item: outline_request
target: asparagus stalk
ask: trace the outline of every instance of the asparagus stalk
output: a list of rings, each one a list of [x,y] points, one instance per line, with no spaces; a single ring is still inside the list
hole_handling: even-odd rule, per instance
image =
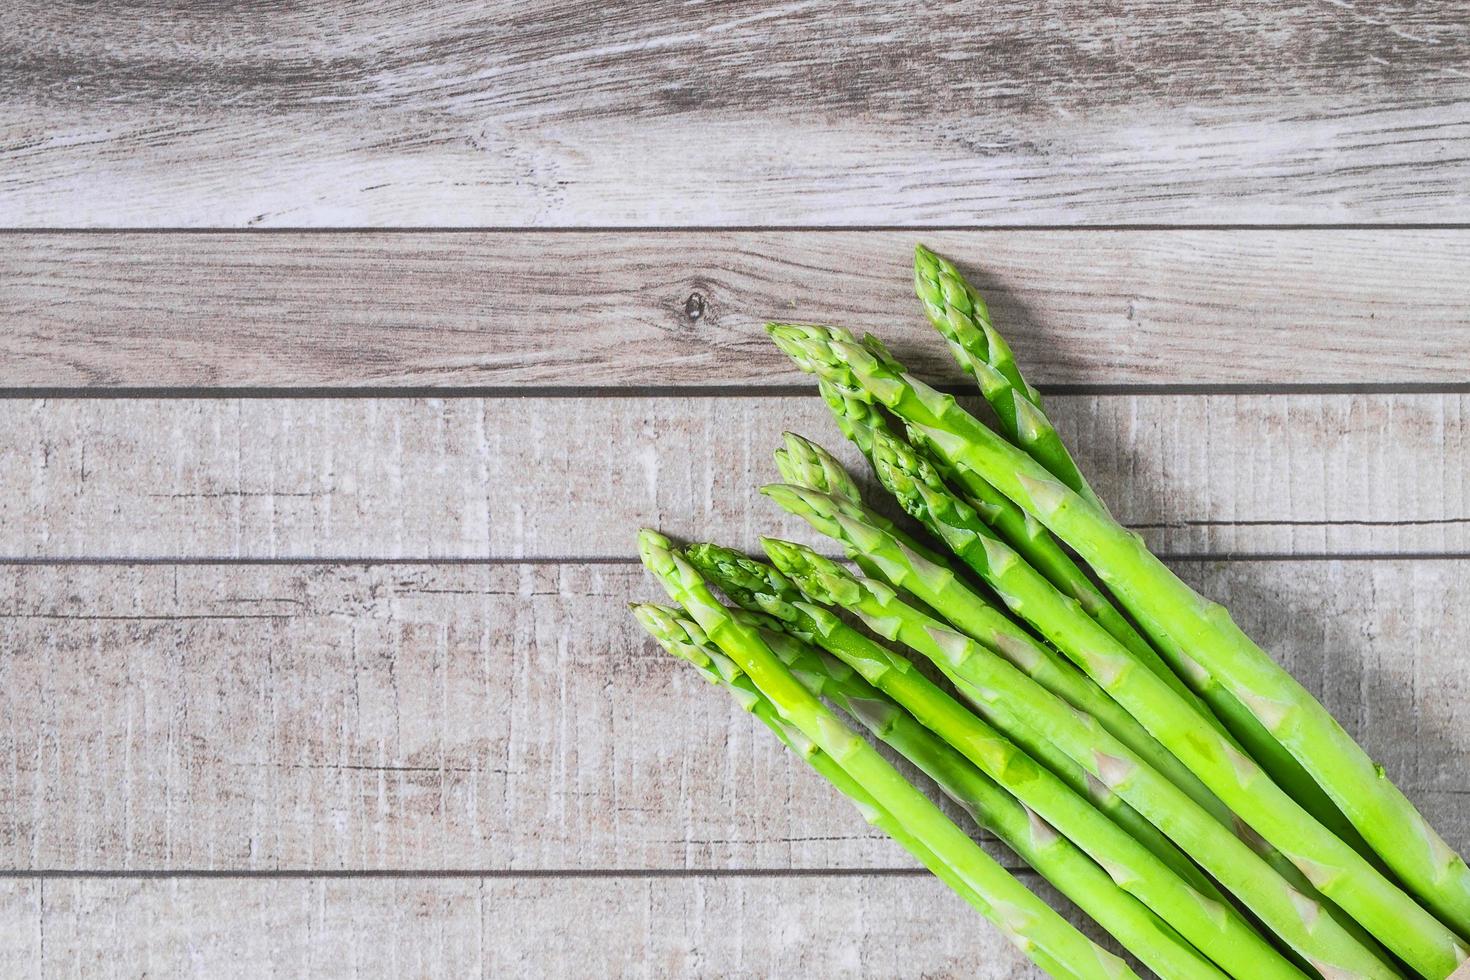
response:
[[[1167,845],[1189,872],[1181,874],[1089,804],[1085,798],[1035,762],[1026,753],[923,676],[912,664],[843,622],[827,610],[799,599],[786,601],[790,588],[775,570],[723,549],[700,545],[690,549],[702,557],[690,561],[723,569],[723,574],[710,576],[731,598],[774,610],[784,627],[823,648],[917,718],[935,741],[947,744],[1102,866],[1116,886],[1136,897],[1231,974],[1252,977],[1298,977],[1302,975],[1252,929],[1211,884],[1197,888],[1185,879],[1208,882],[1177,850]],[[738,583],[760,586],[760,580],[773,580],[781,595],[751,592]],[[1143,950],[1128,946],[1146,961]],[[1163,976],[1179,975],[1162,969]]]
[[[1039,393],[1024,379],[1004,338],[992,328],[986,303],[950,262],[920,245],[915,246],[915,291],[932,324],[944,337],[956,361],[974,379],[999,420],[1004,434],[1063,482],[1100,508],[1103,504],[1086,481],[1042,407]]]
[[[1079,601],[1058,591],[1055,587],[994,533],[975,506],[949,487],[937,470],[913,446],[890,432],[874,433],[873,465],[881,483],[909,514],[921,523],[990,586],[1014,612],[1028,619],[1016,590],[1040,591],[1068,608],[1065,616],[1087,618],[1092,631],[1106,634],[1110,646],[1123,649],[1125,655],[1144,664],[1196,708],[1207,722],[1219,728],[1221,724],[1145,642],[1146,654],[1140,655],[1084,612]]]
[[[922,684],[914,689],[908,664],[820,607],[811,605],[799,591],[773,567],[729,549],[710,544],[694,544],[684,551],[690,563],[740,607],[769,615],[791,633],[820,646],[857,669],[924,720],[937,717],[932,710],[919,706],[928,703],[927,680],[914,674]],[[1222,903],[1225,899],[1218,889],[1170,839],[1107,787],[1031,727],[1026,725],[1012,727],[1008,736],[1065,783],[1075,794],[1088,800],[1198,892]],[[960,728],[941,731],[960,745],[975,734]],[[1114,856],[1106,859],[1116,864],[1121,858]],[[984,704],[976,707],[984,714]]]
[[[1172,670],[1159,660],[1158,654],[1061,547],[1050,532],[989,483],[969,471],[947,467],[939,457],[933,459],[943,477],[962,489],[977,512],[995,532],[1059,589],[1079,602],[1083,609],[1144,662],[1171,683],[1179,683]],[[879,410],[864,399],[868,397],[862,390],[846,390],[825,379],[819,379],[819,388],[841,431],[872,461],[875,434],[884,433],[898,438]],[[801,485],[801,481],[787,478],[787,482]]]
[[[895,591],[881,583],[858,577],[800,545],[767,539],[762,541],[776,566],[816,603],[842,606],[859,616],[872,629],[930,659],[969,700],[984,704],[1008,725],[1015,720],[1037,725],[1065,752],[1152,821],[1231,892],[1272,931],[1325,975],[1392,977],[1396,973],[1309,898],[1290,886],[1251,848],[1222,825],[1217,818],[1086,715],[1082,715],[1039,686],[1001,656],[900,599]]]
[[[1043,466],[987,429],[948,396],[893,368],[858,345],[845,332],[822,328],[775,326],[772,335],[808,371],[831,375],[851,389],[861,389],[917,429],[951,465],[977,472],[1073,547],[1142,620],[1183,641],[1203,668],[1215,674],[1302,763],[1391,867],[1454,927],[1470,934],[1470,870],[1314,697],[1237,628],[1221,605],[1206,602],[1149,552],[1140,538],[1119,526],[1111,516],[1059,482]],[[1446,977],[1467,955],[1461,942],[1349,846],[1321,826],[1247,758],[1204,741],[1186,746],[1179,732],[1159,731],[1161,741],[1192,762],[1192,768],[1258,833],[1293,859],[1316,885],[1418,971],[1432,977]],[[1159,721],[1149,704],[1147,716]]]
[[[1087,675],[1027,634],[944,569],[926,564],[869,522],[869,513],[858,505],[812,492],[777,486],[763,489],[785,509],[803,518],[824,533],[842,542],[849,554],[862,555],[861,567],[877,569],[879,579],[927,601],[944,618],[1017,666],[1048,690],[1089,714],[1239,837],[1241,826],[1229,807],[1184,763],[1160,744],[1118,701]],[[1323,897],[1308,877],[1283,852],[1249,833],[1243,838],[1294,888],[1322,904],[1360,943],[1378,952],[1376,944],[1357,922]],[[1004,567],[1002,576],[987,570],[993,588],[1011,603],[1033,607],[1048,601],[1065,606],[1064,598],[1025,577],[1025,564],[1017,561]],[[1027,729],[1012,732],[1032,754],[1065,779],[1068,765],[1076,766],[1057,746]],[[1187,734],[1191,726],[1177,723],[1175,730]],[[1056,683],[1070,678],[1070,687]],[[1062,613],[1051,608],[1053,619]],[[1004,565],[997,554],[994,565]],[[1073,696],[1086,697],[1085,705]]]
[[[742,709],[750,713],[772,731],[782,743],[851,800],[869,824],[889,835],[981,914],[988,914],[989,905],[950,866],[941,861],[875,800],[828,755],[782,718],[773,705],[730,659],[709,643],[697,625],[680,617],[674,610],[653,604],[632,604],[631,608],[636,618],[666,651],[688,662],[709,682],[725,689]]]
[[[996,407],[1005,433],[1065,485],[1101,507],[1100,503],[1047,415],[1034,388],[1025,381],[1003,338],[992,328],[983,300],[949,261],[918,244],[915,251],[915,287],[933,324],[945,337],[957,361],[977,380],[987,400]],[[1178,643],[1156,627],[1149,630],[1175,675],[1184,678],[1272,777],[1323,824],[1375,861],[1376,855],[1326,793],[1301,765],[1229,691],[1188,656]],[[1008,416],[1001,414],[997,403],[1012,403],[1018,410]],[[888,356],[885,348],[874,355]]]
[[[806,643],[790,634],[761,631],[762,638],[813,694],[826,698],[916,765],[981,826],[1002,840],[1151,969],[1161,976],[1226,978],[1200,950],[1256,977],[1305,978],[1238,916],[1211,916],[1209,901],[1182,884],[1174,889],[1178,899],[1195,903],[1184,911],[1199,928],[1194,937],[1184,937],[1140,900],[1114,882],[1107,872],[1033,811],[1026,808],[943,739],[937,736],[841,660],[823,656]],[[1155,862],[1150,869],[1172,880],[1169,870]],[[1084,801],[1076,801],[1100,819]]]
[[[1010,934],[1018,946],[1037,961],[1071,976],[1109,980],[1134,975],[1120,959],[1096,946],[995,862],[879,754],[797,681],[754,630],[736,621],[712,595],[700,574],[681,556],[675,553],[667,537],[646,528],[639,534],[639,551],[644,564],[704,631],[706,636],[744,672],[784,719],[830,757],[885,810],[959,877],[981,899],[986,916]]]
[[[975,510],[950,490],[939,475],[903,441],[886,433],[877,433],[874,442],[874,463],[881,481],[906,509],[978,574],[1015,613],[1034,626],[1075,662],[1089,653],[1107,652],[1112,656],[1127,658],[1135,654],[1084,613],[1078,604],[1055,589],[991,532]],[[1259,725],[1251,731],[1267,736],[1261,746],[1287,758],[1290,764],[1264,767],[1298,802],[1331,831],[1363,853],[1373,852],[1312,778]],[[1238,749],[1248,751],[1206,705],[1150,650],[1154,657],[1144,665],[1162,667],[1164,672],[1154,671],[1201,716]]]
[[[876,577],[919,598],[956,627],[1000,654],[1053,694],[1097,719],[1107,730],[1224,821],[1229,819],[1228,810],[1194,773],[1145,730],[1142,725],[1098,685],[984,599],[948,569],[928,562],[879,529],[872,521],[872,512],[860,505],[802,488],[777,484],[760,489],[785,510],[808,521],[814,528],[841,542],[850,556],[859,557],[878,572]]]
[[[862,494],[856,482],[841,463],[823,447],[795,433],[787,432],[783,434],[784,447],[774,453],[778,471],[786,482],[807,487],[836,496],[844,497],[854,502],[862,502]]]
[[[821,446],[794,433],[787,432],[783,434],[784,447],[774,453],[777,468],[786,482],[797,486],[806,487],[862,505],[862,495],[856,483],[839,461]],[[909,534],[883,515],[871,511],[873,523],[928,560],[945,565],[949,561],[945,555]]]

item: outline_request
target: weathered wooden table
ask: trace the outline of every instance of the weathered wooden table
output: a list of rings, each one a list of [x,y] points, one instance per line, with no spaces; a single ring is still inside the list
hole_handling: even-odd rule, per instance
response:
[[[816,398],[758,331],[765,316],[828,319],[881,331],[926,374],[960,384],[907,292],[909,247],[920,238],[970,268],[1105,497],[1191,580],[1222,600],[1340,716],[1461,850],[1470,846],[1470,21],[1463,3],[1048,4],[428,3],[91,4],[11,0],[0,37],[0,409],[0,976],[188,976],[1025,975],[1024,961],[731,706],[638,636],[623,603],[658,595],[634,562],[632,534],[643,523],[750,547],[762,530],[806,536],[755,495],[783,427],[840,443]]]

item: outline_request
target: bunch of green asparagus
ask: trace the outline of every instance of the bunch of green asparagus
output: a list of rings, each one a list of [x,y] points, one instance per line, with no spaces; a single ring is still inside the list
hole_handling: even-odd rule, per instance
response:
[[[887,519],[829,451],[791,433],[774,456],[782,480],[761,492],[839,544],[853,568],[792,542],[764,538],[765,561],[706,542],[679,548],[657,531],[641,531],[639,555],[678,607],[636,604],[633,613],[660,645],[719,686],[1043,968],[1060,978],[1133,977],[1135,966],[1096,945],[1001,866],[863,736],[863,729],[921,770],[979,826],[998,838],[1115,939],[1143,967],[1163,977],[1448,977],[1466,960],[1470,937],[1470,869],[1318,701],[1235,625],[1224,608],[1199,596],[1111,516],[1064,444],[977,294],[950,262],[919,246],[914,281],[923,309],[988,405],[989,423],[905,371],[880,341],[828,326],[772,323],[768,334],[817,384],[837,423],[912,522]]]

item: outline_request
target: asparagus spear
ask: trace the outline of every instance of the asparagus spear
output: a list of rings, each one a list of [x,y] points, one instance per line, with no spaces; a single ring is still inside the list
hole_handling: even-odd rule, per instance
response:
[[[840,462],[821,446],[794,433],[786,432],[783,436],[784,448],[776,451],[774,455],[778,471],[787,482],[862,504],[862,495],[856,483]],[[947,564],[948,558],[927,544],[916,539],[881,514],[872,511],[872,518],[875,524],[927,559],[939,564]]]
[[[957,361],[977,380],[987,400],[996,408],[1006,434],[1064,484],[1082,496],[1101,506],[1045,411],[1034,388],[1027,384],[1002,337],[992,328],[983,300],[949,261],[918,244],[915,251],[915,287],[932,322],[948,342]],[[1179,645],[1157,628],[1149,629],[1176,676],[1183,677],[1273,778],[1321,822],[1373,860],[1377,860],[1370,847],[1307,771],[1219,681],[1193,661]],[[1019,410],[1008,416],[1000,414],[998,403],[1013,403]],[[886,349],[874,354],[887,357]]]
[[[774,610],[785,628],[822,647],[912,714],[942,746],[945,742],[1106,869],[1117,886],[1137,897],[1226,970],[1240,977],[1300,976],[1299,972],[1263,940],[1178,850],[1165,844],[1187,872],[1181,873],[1096,810],[1087,801],[1006,738],[924,677],[912,664],[846,624],[831,612],[798,598],[789,602],[777,595],[750,592],[739,583],[728,589],[724,581],[756,585],[771,580],[783,596],[792,591],[775,569],[712,546],[694,545],[690,562],[724,569],[710,578],[736,600]],[[1143,950],[1129,946],[1142,957]]]
[[[992,328],[986,303],[949,261],[918,244],[915,249],[915,291],[932,324],[944,337],[957,363],[975,379],[986,401],[993,407],[1004,434],[1063,482],[1100,508],[1103,504],[1086,481],[1042,407],[1039,393],[1024,379],[1004,338]]]
[[[922,684],[916,690],[908,677],[909,665],[826,611],[805,601],[805,596],[772,566],[721,546],[703,543],[692,545],[684,552],[690,563],[740,607],[769,615],[790,633],[817,644],[850,664],[922,718],[933,719],[935,713],[911,702],[927,703],[929,693],[923,676],[914,674]],[[1012,728],[1009,737],[1065,783],[1075,794],[1090,801],[1198,892],[1221,902],[1225,898],[1214,885],[1172,841],[1112,791],[1028,725]],[[962,728],[948,731],[957,746],[973,735]],[[888,671],[895,663],[899,665],[891,675]],[[1106,858],[1116,864],[1120,857]]]
[[[1048,470],[979,423],[953,400],[870,354],[845,332],[826,328],[772,326],[773,337],[807,370],[832,376],[852,390],[860,389],[918,430],[951,465],[979,473],[1074,548],[1142,620],[1185,642],[1195,659],[1222,681],[1312,774],[1384,860],[1454,927],[1470,934],[1470,870],[1322,706],[1232,623],[1223,607],[1205,601],[1149,552],[1139,537],[1123,529],[1108,514],[1056,480]],[[1353,849],[1320,825],[1246,757],[1202,743],[1196,746],[1161,730],[1161,741],[1197,765],[1196,773],[1258,833],[1292,858],[1314,883],[1412,966],[1431,977],[1446,977],[1467,954],[1457,937],[1417,905]]]
[[[779,740],[853,802],[869,824],[889,835],[981,914],[988,914],[989,905],[950,866],[941,861],[875,800],[829,756],[782,718],[773,705],[730,659],[709,643],[697,625],[679,617],[674,610],[653,604],[632,604],[631,608],[636,618],[666,651],[688,662],[710,682],[725,689],[739,705],[769,728]]]
[[[876,577],[919,598],[955,626],[1008,659],[1053,694],[1097,719],[1107,730],[1223,820],[1228,820],[1228,810],[1194,773],[1145,730],[1143,726],[1099,686],[983,598],[948,569],[929,563],[873,524],[871,511],[860,505],[805,489],[780,484],[761,487],[761,491],[789,512],[808,521],[814,528],[843,543],[849,555],[876,569]]]
[[[915,764],[984,828],[1002,840],[1158,975],[1226,978],[1202,953],[1256,977],[1278,976],[1304,980],[1303,976],[1238,916],[1216,916],[1210,902],[1180,883],[1172,889],[1178,900],[1194,903],[1183,914],[1199,927],[1195,936],[1182,936],[1138,899],[1114,882],[1107,872],[1039,816],[1018,802],[948,743],[928,729],[842,661],[823,655],[790,634],[761,631],[762,638],[815,695],[825,697]],[[1151,870],[1177,882],[1165,867],[1154,862]],[[1077,803],[1095,815],[1083,800]],[[1201,946],[1198,951],[1186,938]]]
[[[1122,961],[1094,944],[996,863],[930,801],[902,777],[874,748],[853,732],[795,679],[754,630],[736,621],[712,595],[700,574],[681,556],[675,553],[668,538],[647,528],[639,533],[639,551],[644,564],[705,632],[706,637],[725,653],[772,703],[781,717],[827,754],[885,810],[959,877],[980,899],[987,917],[1007,931],[1021,949],[1040,963],[1071,976],[1109,980],[1134,975]]]
[[[1158,660],[1158,654],[1059,545],[1049,530],[1027,515],[1008,498],[974,473],[945,466],[938,456],[932,461],[941,468],[942,476],[962,489],[977,512],[997,533],[1062,592],[1077,600],[1083,609],[1144,662],[1171,683],[1179,683],[1172,670]],[[850,391],[821,378],[818,386],[841,431],[872,460],[874,434],[883,432],[897,438],[891,427],[861,389]],[[797,485],[803,481],[787,479]]]
[[[874,434],[874,466],[883,485],[899,500],[904,509],[922,523],[991,586],[1012,611],[1030,623],[1075,661],[1086,651],[1127,658],[1134,653],[1083,613],[1076,602],[1062,595],[993,534],[972,507],[950,490],[939,475],[903,441],[886,433]],[[1267,737],[1263,747],[1285,755],[1291,765],[1263,766],[1289,794],[1326,827],[1363,853],[1373,853],[1353,827],[1309,775],[1259,725],[1253,730]],[[1144,662],[1180,696],[1238,749],[1246,750],[1213,713],[1150,648],[1151,660]]]
[[[784,447],[774,453],[777,468],[786,482],[812,488],[821,492],[844,497],[855,502],[862,502],[862,496],[856,482],[841,463],[823,447],[793,432],[785,432],[783,436]]]
[[[1078,713],[985,646],[903,601],[894,590],[879,582],[860,578],[803,546],[764,538],[763,543],[776,566],[816,603],[841,606],[856,614],[872,629],[930,659],[969,700],[986,705],[1006,727],[1015,721],[1036,725],[1067,754],[1110,787],[1175,841],[1260,919],[1273,932],[1325,975],[1335,970],[1351,976],[1390,977],[1396,973],[1309,898],[1290,886],[1251,848],[1222,825],[1217,818],[1085,714]]]

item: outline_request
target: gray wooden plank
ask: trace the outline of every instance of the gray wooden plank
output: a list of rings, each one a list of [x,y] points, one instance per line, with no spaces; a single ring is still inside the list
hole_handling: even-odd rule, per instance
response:
[[[820,439],[862,474],[866,466],[839,436],[819,399],[814,396],[650,398],[0,400],[0,556],[63,559],[161,557],[573,558],[631,556],[636,528],[649,524],[754,549],[762,532],[816,541],[801,522],[785,516],[755,488],[778,479],[771,456],[786,428]],[[1176,554],[1459,552],[1470,549],[1470,412],[1465,394],[1306,395],[1125,395],[1052,397],[1052,412],[1081,462],[1123,522],[1140,529],[1155,549]]]
[[[895,5],[625,5],[395,2],[375,8],[251,6],[210,15],[179,9],[99,12],[24,0],[2,28],[4,121],[0,133],[0,212],[6,225],[679,225],[805,223],[1466,220],[1470,110],[1466,26],[1459,3],[1258,4],[1225,11],[1166,0],[1130,7],[1127,18],[1079,0],[1043,9],[1019,3],[954,5],[920,18]]]
[[[994,929],[936,881],[925,877],[670,879],[236,880],[96,880],[0,881],[0,937],[46,934],[34,959],[15,958],[15,978],[156,976],[251,980],[263,976],[334,978],[548,977],[905,977],[968,976],[998,980],[1039,980],[1044,976]]]
[[[635,564],[542,566],[0,566],[0,730],[0,866],[15,870],[502,870],[883,868],[913,864],[727,699],[641,636],[623,606],[661,593]],[[1328,706],[1458,849],[1470,848],[1465,757],[1470,750],[1470,560],[1176,562],[1190,583],[1230,604],[1239,621]]]
[[[3,590],[3,750],[10,773],[0,790],[6,867],[495,869],[893,866],[904,856],[713,688],[648,644],[624,607],[630,599],[655,597],[635,567],[622,565],[500,568],[179,567],[7,568]]]
[[[918,237],[962,262],[991,302],[992,312],[1033,381],[1043,385],[1349,383],[1465,383],[1470,376],[1470,230],[1379,230],[557,233],[186,235],[13,234],[0,255],[0,386],[553,386],[788,385],[807,382],[760,332],[767,318],[802,318],[840,323],[887,337],[920,373],[938,382],[965,383],[918,310],[911,284],[911,248]]]
[[[0,878],[0,972],[17,980],[38,980],[42,977],[43,931],[40,903],[40,885],[37,881]]]

